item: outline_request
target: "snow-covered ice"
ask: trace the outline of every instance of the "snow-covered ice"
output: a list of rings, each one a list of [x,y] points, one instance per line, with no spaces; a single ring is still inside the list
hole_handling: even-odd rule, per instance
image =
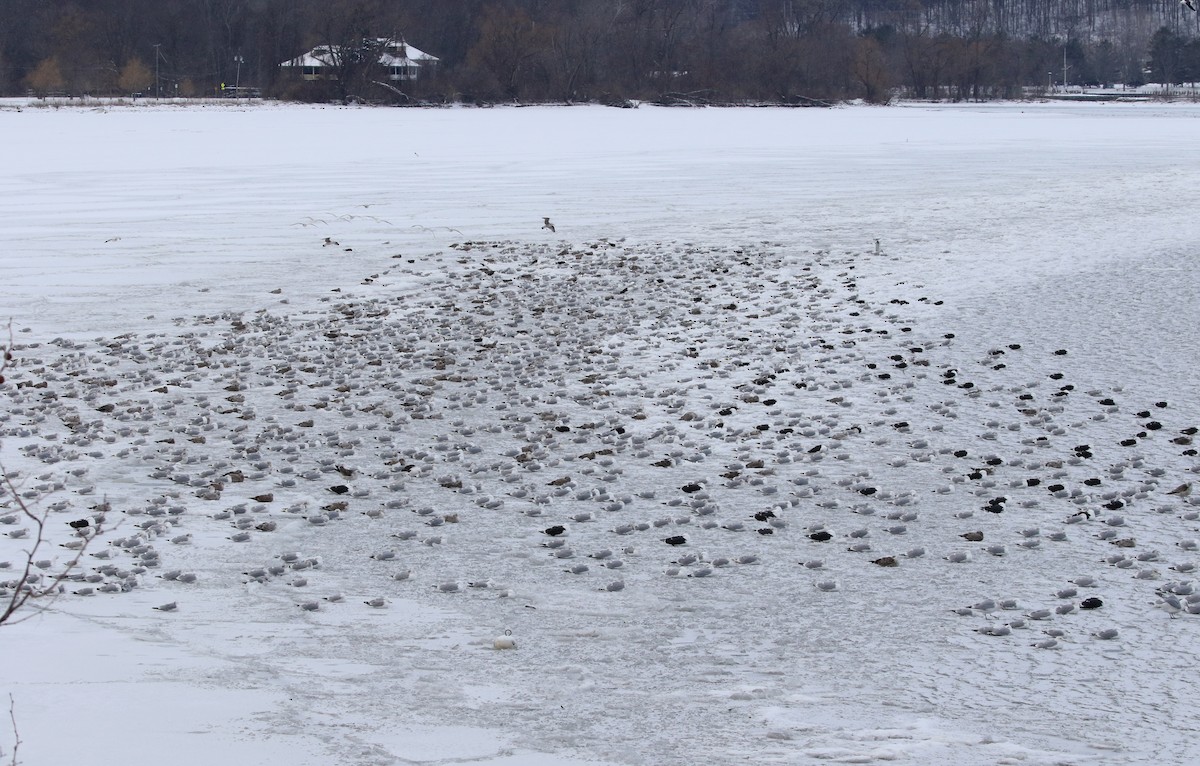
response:
[[[0,458],[61,542],[105,500],[112,508],[76,582],[42,614],[0,630],[0,700],[10,695],[24,763],[495,764],[871,763],[956,764],[1195,763],[1193,693],[1200,617],[1189,612],[1200,507],[1186,486],[1199,467],[1189,431],[1200,425],[1194,333],[1200,291],[1191,198],[1200,165],[1195,105],[986,105],[720,110],[565,108],[406,110],[292,106],[34,108],[12,100],[0,106],[9,153],[0,199],[5,240],[0,316],[11,317],[16,350],[0,413]],[[19,524],[0,524],[0,560],[19,565],[29,540],[8,536]]]

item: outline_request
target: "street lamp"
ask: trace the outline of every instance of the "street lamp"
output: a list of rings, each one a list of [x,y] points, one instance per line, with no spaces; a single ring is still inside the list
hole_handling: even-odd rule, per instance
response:
[[[242,56],[239,54],[234,56],[234,60],[237,65],[235,80],[235,98],[240,98],[240,67],[244,60]]]

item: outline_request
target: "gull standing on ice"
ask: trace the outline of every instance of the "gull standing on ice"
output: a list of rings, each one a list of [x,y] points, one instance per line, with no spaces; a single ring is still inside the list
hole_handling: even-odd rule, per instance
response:
[[[1192,488],[1191,482],[1187,482],[1165,493],[1171,495],[1176,495],[1180,497],[1187,497],[1191,494]],[[1195,9],[1189,0],[1183,0],[1186,5],[1194,11]]]

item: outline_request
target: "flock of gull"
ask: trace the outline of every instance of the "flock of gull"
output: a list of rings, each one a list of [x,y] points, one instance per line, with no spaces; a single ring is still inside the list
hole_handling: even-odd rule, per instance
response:
[[[277,293],[247,312],[177,318],[156,332],[90,339],[20,339],[2,389],[0,448],[10,482],[0,501],[0,596],[11,597],[32,533],[14,497],[49,517],[56,552],[39,557],[24,587],[36,589],[79,552],[56,606],[153,588],[160,612],[185,612],[194,589],[218,587],[305,616],[334,609],[385,610],[394,599],[499,598],[537,609],[537,594],[550,588],[585,600],[622,598],[639,589],[721,589],[721,580],[756,578],[795,590],[796,604],[832,609],[877,568],[902,588],[941,572],[970,571],[1014,561],[1033,573],[1065,558],[1079,563],[1072,578],[930,606],[966,633],[1047,649],[1121,637],[1113,608],[1154,620],[1200,615],[1200,504],[1193,492],[1196,425],[1164,398],[1141,402],[1060,372],[1067,350],[1010,338],[970,349],[943,323],[943,303],[901,280],[885,296],[860,286],[859,267],[884,253],[790,253],[766,243],[739,249],[601,240],[584,244],[459,243],[455,272],[416,291],[404,288],[404,258],[309,307],[295,308]]]

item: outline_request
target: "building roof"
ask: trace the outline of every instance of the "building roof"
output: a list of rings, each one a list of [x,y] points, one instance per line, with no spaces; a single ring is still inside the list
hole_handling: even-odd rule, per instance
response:
[[[417,66],[437,63],[440,59],[416,48],[402,40],[391,40],[387,38],[379,38],[377,42],[384,46],[379,60],[380,64],[390,67],[413,65]],[[279,66],[292,67],[332,67],[335,53],[340,46],[320,45],[296,58],[283,62]]]

